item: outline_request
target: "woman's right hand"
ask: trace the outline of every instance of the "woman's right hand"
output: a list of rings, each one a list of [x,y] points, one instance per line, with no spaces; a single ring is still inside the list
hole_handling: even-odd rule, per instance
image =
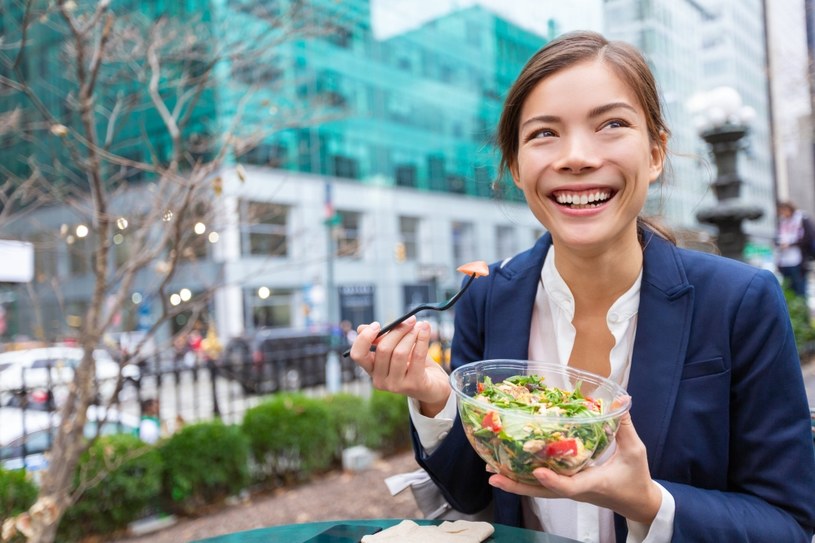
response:
[[[361,325],[358,329],[358,334],[350,349],[350,357],[371,377],[373,386],[377,389],[406,395],[419,401],[423,415],[432,417],[444,407],[451,392],[449,377],[442,367],[433,361],[428,355],[430,340],[430,324],[425,321],[417,321],[415,317],[411,317],[377,339],[381,326],[375,322],[369,325]]]

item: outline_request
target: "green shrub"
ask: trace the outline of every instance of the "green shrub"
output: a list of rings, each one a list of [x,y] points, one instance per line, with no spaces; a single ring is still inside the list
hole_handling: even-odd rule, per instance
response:
[[[74,504],[67,509],[59,527],[59,541],[77,541],[89,534],[108,534],[124,528],[132,521],[138,519],[148,506],[157,502],[160,496],[162,469],[161,457],[155,448],[142,442],[138,437],[126,434],[103,436],[96,440],[80,458],[74,477],[73,490],[89,485]]]
[[[815,327],[813,327],[809,309],[806,300],[802,297],[796,295],[791,289],[785,288],[784,292],[799,354],[802,359],[807,358],[812,355],[812,345],[815,340]]]
[[[377,432],[371,435],[371,440],[366,444],[370,447],[379,450],[384,454],[390,454],[410,448],[409,412],[406,399],[403,395],[395,394],[374,389],[369,401],[369,409],[372,415]]]
[[[248,410],[243,419],[243,431],[249,437],[254,461],[256,478],[281,483],[307,479],[313,474],[330,467],[339,443],[339,437],[326,401],[309,398],[299,394],[278,394],[270,400]]]
[[[249,481],[248,463],[249,441],[237,425],[225,425],[220,419],[186,426],[163,443],[159,448],[164,464],[164,480],[163,493],[171,509],[182,514],[192,515],[204,505],[217,502],[244,489]]]
[[[366,400],[359,396],[347,393],[339,393],[323,398],[330,413],[339,441],[339,453],[337,458],[341,460],[341,450],[356,445],[367,444],[376,431],[376,424],[372,413]]]
[[[37,498],[38,490],[36,486],[27,475],[26,470],[6,470],[0,467],[0,525],[2,525],[4,519],[14,516],[28,510],[33,505]]]

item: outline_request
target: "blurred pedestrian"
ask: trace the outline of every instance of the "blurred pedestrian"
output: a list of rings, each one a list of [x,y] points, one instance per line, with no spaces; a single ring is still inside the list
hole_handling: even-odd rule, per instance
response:
[[[141,406],[141,417],[139,429],[139,438],[146,443],[153,444],[157,442],[161,436],[162,432],[162,428],[159,411],[159,403],[157,399],[149,398],[142,401]]]
[[[815,243],[815,237],[811,220],[807,217],[791,203],[786,201],[782,201],[777,204],[777,216],[776,263],[779,271],[784,279],[785,286],[790,289],[797,295],[803,298],[807,297],[807,261],[813,257],[813,243]]]

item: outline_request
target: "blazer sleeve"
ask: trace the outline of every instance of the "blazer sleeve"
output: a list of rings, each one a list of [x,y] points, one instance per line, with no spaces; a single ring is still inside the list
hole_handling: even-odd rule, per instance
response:
[[[489,474],[486,470],[484,461],[479,457],[467,440],[459,417],[457,416],[452,428],[432,454],[426,454],[420,443],[415,429],[411,423],[411,432],[417,463],[425,469],[452,507],[466,514],[478,513],[488,506],[492,498],[492,488],[488,483]],[[465,363],[483,358],[483,342],[479,340],[483,311],[477,310],[485,296],[486,281],[482,279],[473,284],[456,305],[455,324],[455,333],[453,337],[451,366],[455,369]]]
[[[728,432],[727,484],[725,489],[705,488],[705,481],[682,484],[666,480],[658,480],[675,497],[674,541],[703,542],[739,541],[776,541],[810,543],[815,525],[815,452],[809,427],[808,405],[799,359],[786,304],[777,280],[768,272],[758,272],[751,280],[734,314],[728,346],[732,362],[731,369],[729,424],[722,424],[722,432]],[[685,439],[694,440],[694,435],[687,435]]]

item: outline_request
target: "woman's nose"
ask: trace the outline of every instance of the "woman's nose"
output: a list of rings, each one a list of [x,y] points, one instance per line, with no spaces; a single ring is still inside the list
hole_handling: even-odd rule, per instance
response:
[[[590,136],[585,134],[576,133],[566,136],[561,136],[561,151],[556,164],[556,168],[560,171],[571,173],[583,173],[598,168],[601,161],[598,153],[593,144]]]

